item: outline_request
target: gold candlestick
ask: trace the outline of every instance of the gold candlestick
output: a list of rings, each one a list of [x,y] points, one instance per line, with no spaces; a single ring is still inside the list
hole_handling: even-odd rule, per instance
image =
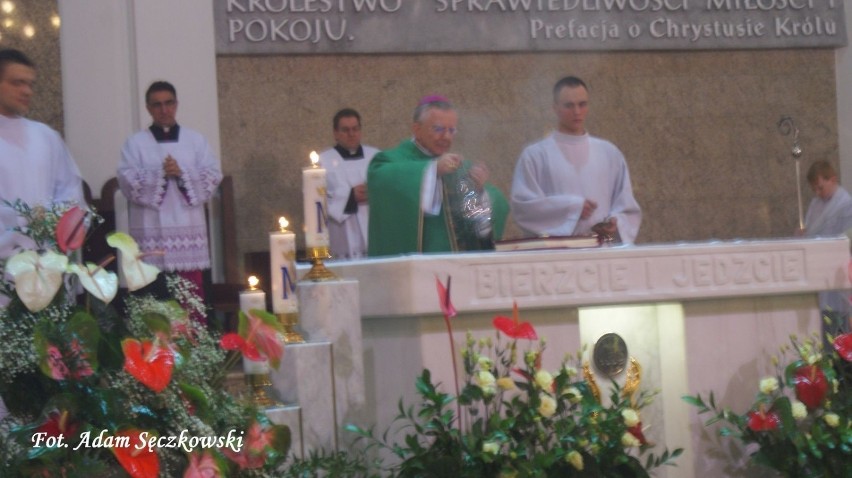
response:
[[[323,246],[321,247],[310,247],[306,250],[308,259],[312,262],[312,266],[309,272],[301,279],[316,282],[335,280],[338,278],[335,274],[324,265],[323,260],[331,258],[328,246]]]
[[[305,343],[305,339],[301,335],[296,329],[299,322],[299,316],[298,312],[292,312],[288,313],[278,313],[276,316],[284,329],[284,340],[286,344]]]
[[[268,391],[272,384],[269,373],[263,374],[245,374],[245,381],[249,388],[251,396],[250,399],[253,404],[259,407],[267,408],[281,404],[268,395]]]

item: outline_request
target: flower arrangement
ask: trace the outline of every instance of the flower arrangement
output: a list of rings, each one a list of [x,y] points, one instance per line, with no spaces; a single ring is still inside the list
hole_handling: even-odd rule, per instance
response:
[[[27,224],[15,230],[32,241],[33,249],[19,252],[0,265],[2,290],[9,300],[0,310],[0,395],[8,410],[0,425],[0,476],[117,476],[125,474],[136,478],[164,476],[205,477],[244,476],[274,476],[289,447],[289,428],[273,425],[256,409],[231,397],[220,386],[229,362],[239,355],[226,353],[217,336],[190,318],[190,312],[204,312],[203,305],[193,291],[193,285],[176,277],[167,279],[173,300],[161,301],[137,291],[155,279],[160,271],[144,262],[135,241],[125,234],[112,233],[107,242],[122,252],[120,264],[130,292],[117,306],[118,277],[102,265],[76,263],[73,258],[85,241],[86,223],[91,221],[92,213],[70,205],[32,208],[19,202],[11,205]],[[263,318],[241,315],[241,331],[258,331]],[[87,292],[78,306],[77,283]],[[242,346],[257,348],[254,333]],[[275,345],[265,342],[261,352],[273,350]]]
[[[463,362],[463,388],[454,396],[442,391],[433,383],[428,368],[417,378],[416,385],[422,400],[418,407],[406,407],[401,402],[394,426],[380,437],[372,431],[353,426],[348,429],[358,434],[368,448],[383,450],[398,458],[398,463],[384,468],[383,473],[401,477],[601,477],[648,477],[648,470],[663,465],[671,465],[682,449],[655,456],[642,431],[641,409],[652,401],[653,393],[638,390],[638,367],[634,368],[635,379],[623,388],[613,386],[609,406],[602,403],[598,387],[587,363],[578,368],[582,353],[564,358],[560,368],[552,373],[539,365],[547,343],[538,338],[533,326],[520,320],[516,304],[511,318],[499,316],[494,319],[495,337],[474,338],[469,332],[460,354]],[[452,346],[451,317],[456,314],[449,297],[449,279],[446,287],[438,280],[438,291]],[[391,442],[388,438],[399,432],[405,435],[399,442]]]
[[[683,397],[687,402],[697,407],[699,414],[711,414],[705,425],[722,424],[718,433],[724,437],[732,437],[745,445],[755,445],[759,448],[750,457],[755,463],[773,469],[788,477],[848,477],[852,451],[852,334],[844,334],[830,340],[832,348],[825,350],[822,341],[816,336],[801,340],[794,336],[780,350],[780,357],[771,358],[777,369],[777,374],[760,379],[755,400],[746,412],[739,414],[718,405],[711,391],[706,400],[699,395]]]

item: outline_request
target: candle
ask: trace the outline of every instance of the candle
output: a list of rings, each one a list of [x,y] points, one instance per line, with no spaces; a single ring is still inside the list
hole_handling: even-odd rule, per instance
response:
[[[261,375],[270,373],[270,368],[269,363],[267,359],[257,360],[253,360],[243,357],[243,369],[245,374],[252,374]]]
[[[327,248],[329,244],[329,237],[326,218],[326,170],[318,166],[319,155],[313,150],[310,156],[312,164],[310,168],[303,169],[303,185],[305,228],[305,243],[307,248]]]
[[[249,289],[240,292],[240,310],[246,313],[254,309],[266,311],[266,295],[264,291],[257,288],[259,282],[256,276],[250,276],[248,279]]]
[[[295,292],[297,276],[295,260],[296,254],[295,241],[296,237],[294,233],[285,229],[290,223],[282,216],[279,220],[279,230],[271,233],[269,237],[270,243],[270,256],[272,287],[272,304],[273,312],[278,314],[298,312],[298,304]]]

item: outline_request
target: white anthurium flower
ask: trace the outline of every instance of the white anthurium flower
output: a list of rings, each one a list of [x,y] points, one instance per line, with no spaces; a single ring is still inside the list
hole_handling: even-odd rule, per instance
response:
[[[160,271],[157,267],[146,263],[141,260],[141,253],[135,240],[127,234],[119,232],[114,232],[107,237],[107,243],[121,251],[120,266],[128,287],[128,291],[134,291],[142,288],[153,282],[156,278]]]
[[[37,312],[48,306],[63,284],[63,275],[66,271],[68,264],[68,257],[53,251],[48,251],[41,255],[31,250],[22,252],[10,258],[6,265],[6,271],[14,278],[17,294],[27,308],[33,312]]]
[[[69,272],[76,274],[79,278],[82,286],[91,294],[105,303],[109,303],[113,300],[117,293],[118,287],[118,278],[116,274],[106,270],[93,263],[87,263],[83,266],[77,263],[69,265]]]

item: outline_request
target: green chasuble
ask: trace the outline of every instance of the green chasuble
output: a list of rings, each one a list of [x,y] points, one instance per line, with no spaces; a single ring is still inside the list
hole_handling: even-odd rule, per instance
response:
[[[461,249],[459,244],[465,244],[457,236],[458,227],[455,231],[449,226],[445,216],[446,192],[439,215],[433,216],[423,214],[420,203],[423,174],[433,157],[426,154],[417,147],[411,139],[406,139],[395,148],[378,153],[372,160],[368,168],[369,219],[368,256],[382,256],[422,252],[448,252]],[[509,209],[508,202],[503,194],[491,184],[485,184],[492,206],[492,227],[494,239],[499,239],[502,235]]]

